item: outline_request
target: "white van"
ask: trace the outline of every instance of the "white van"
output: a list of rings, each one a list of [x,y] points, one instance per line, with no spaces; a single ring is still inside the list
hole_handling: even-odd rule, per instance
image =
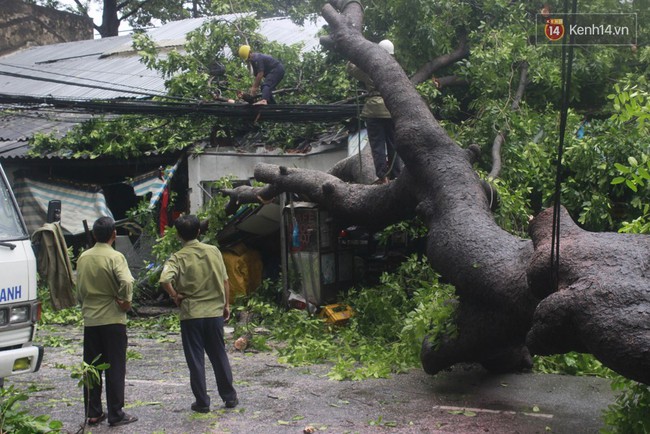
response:
[[[13,375],[38,371],[43,357],[43,348],[32,344],[36,331],[36,324],[40,320],[41,308],[37,294],[37,281],[36,260],[26,227],[2,167],[0,165],[0,388],[4,382],[4,378]]]

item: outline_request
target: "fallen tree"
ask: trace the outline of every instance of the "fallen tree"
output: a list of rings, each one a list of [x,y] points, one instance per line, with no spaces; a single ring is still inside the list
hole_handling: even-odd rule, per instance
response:
[[[434,342],[425,339],[421,353],[422,365],[427,373],[434,374],[459,362],[478,362],[491,371],[509,371],[530,368],[532,363],[530,353],[547,354],[575,351],[592,353],[605,365],[631,379],[650,384],[650,238],[642,235],[587,232],[577,227],[565,211],[561,212],[559,285],[555,288],[551,259],[552,209],[543,212],[530,223],[530,239],[524,239],[508,233],[497,225],[492,215],[482,182],[472,167],[476,152],[459,147],[438,123],[398,63],[389,54],[361,35],[362,8],[356,1],[334,1],[321,11],[330,26],[330,34],[323,42],[370,74],[395,120],[398,152],[405,164],[405,171],[391,184],[378,186],[348,183],[333,174],[261,164],[255,170],[255,179],[269,184],[265,187],[227,191],[234,203],[268,200],[280,192],[299,193],[326,208],[336,217],[349,223],[383,226],[418,215],[428,228],[427,256],[434,269],[455,286],[459,301],[456,314],[457,334]]]

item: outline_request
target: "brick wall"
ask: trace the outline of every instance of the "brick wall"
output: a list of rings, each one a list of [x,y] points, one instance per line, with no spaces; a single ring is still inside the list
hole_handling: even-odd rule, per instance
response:
[[[22,0],[0,0],[0,56],[22,48],[37,45],[45,45],[57,43],[93,39],[92,19],[70,13],[64,12],[27,3]]]

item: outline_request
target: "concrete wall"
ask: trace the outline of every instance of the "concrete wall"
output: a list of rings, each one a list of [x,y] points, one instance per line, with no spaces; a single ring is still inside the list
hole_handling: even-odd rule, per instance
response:
[[[26,3],[22,0],[0,0],[0,55],[4,55],[24,47],[45,45],[64,42],[93,39],[93,23],[90,18]]]
[[[214,181],[227,176],[233,176],[239,180],[247,180],[253,177],[255,164],[259,163],[278,164],[283,166],[326,171],[333,167],[337,162],[347,157],[347,148],[341,147],[335,149],[307,154],[284,154],[280,155],[258,154],[242,154],[231,152],[214,152],[209,149],[198,155],[189,157],[188,162],[188,184],[190,191],[190,211],[195,214],[203,205],[204,192],[201,188],[202,182]]]

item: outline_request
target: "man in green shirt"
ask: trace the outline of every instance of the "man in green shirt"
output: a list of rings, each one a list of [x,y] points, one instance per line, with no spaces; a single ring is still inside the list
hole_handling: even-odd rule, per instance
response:
[[[77,263],[77,290],[84,321],[83,361],[89,364],[109,363],[110,367],[104,371],[106,386],[106,396],[108,415],[103,412],[101,399],[102,387],[100,376],[100,383],[89,390],[84,385],[84,403],[89,425],[97,425],[108,417],[109,426],[121,426],[137,421],[136,417],[123,412],[126,366],[127,335],[126,330],[126,313],[131,307],[133,291],[133,280],[125,256],[111,248],[116,236],[115,223],[111,217],[101,217],[93,224],[93,232],[96,242],[95,246],[81,254]]]
[[[175,226],[184,246],[165,263],[159,282],[180,309],[181,334],[184,353],[190,373],[191,388],[196,400],[191,406],[192,411],[203,413],[210,412],[210,398],[206,389],[205,364],[205,354],[207,354],[213,368],[219,395],[224,402],[226,408],[235,408],[238,403],[237,394],[233,386],[232,373],[225,347],[223,327],[225,321],[230,317],[228,277],[221,253],[217,247],[199,242],[200,222],[195,215],[186,215],[176,219]]]

